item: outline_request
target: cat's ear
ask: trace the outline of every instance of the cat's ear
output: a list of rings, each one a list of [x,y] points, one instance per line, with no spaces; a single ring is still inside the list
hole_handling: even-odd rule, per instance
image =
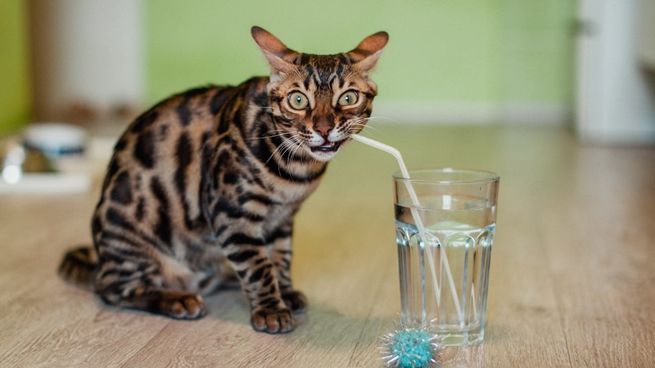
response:
[[[368,72],[370,70],[375,67],[380,56],[389,39],[388,32],[381,31],[367,37],[358,44],[356,48],[348,52],[347,56],[353,61],[355,66],[361,70]]]
[[[270,65],[273,73],[279,73],[286,74],[295,68],[293,62],[299,54],[297,52],[290,49],[276,37],[269,32],[258,26],[253,26],[251,29],[251,33],[253,38],[266,58]]]

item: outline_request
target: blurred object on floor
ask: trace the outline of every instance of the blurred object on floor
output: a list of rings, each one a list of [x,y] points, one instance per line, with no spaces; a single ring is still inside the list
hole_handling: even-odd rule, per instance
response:
[[[55,159],[83,154],[85,149],[86,141],[86,133],[82,128],[63,123],[36,123],[28,126],[23,136],[23,144],[28,148],[41,151],[52,159]]]
[[[27,148],[14,141],[9,141],[2,149],[0,156],[2,159],[2,175],[5,180],[14,184],[22,173],[52,173],[57,172],[53,164],[44,153],[38,150]]]
[[[89,161],[84,155],[87,140],[85,131],[78,127],[61,123],[41,123],[29,126],[26,130],[21,139],[8,140],[2,148],[2,162],[0,182],[0,193],[69,193],[84,192],[88,190],[91,184],[91,179]]]

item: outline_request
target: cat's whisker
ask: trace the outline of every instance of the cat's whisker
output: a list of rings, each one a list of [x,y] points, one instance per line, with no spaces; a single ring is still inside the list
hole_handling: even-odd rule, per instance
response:
[[[349,121],[349,125],[354,125],[367,126],[367,124],[366,120],[362,119],[358,120],[353,120]]]
[[[379,120],[394,121],[394,119],[389,118],[385,117],[375,116],[369,116],[371,117],[361,118],[360,121],[366,121],[368,125],[374,129],[378,129],[377,127],[370,125],[375,122]]]
[[[296,154],[302,147],[302,142],[299,138],[298,140],[293,142],[295,145],[295,147],[293,147],[292,152],[291,150],[288,156],[288,158],[290,161],[292,157],[296,155]],[[304,161],[303,160],[304,156],[305,155],[301,156],[301,165]]]
[[[282,158],[284,158],[284,154],[286,150],[287,146],[288,143],[290,139],[286,139],[281,142],[283,143],[278,146],[275,149],[271,154],[270,156],[265,162],[266,165],[274,156],[277,152]],[[294,136],[293,135],[289,138],[293,138]]]
[[[375,115],[376,116],[371,116],[367,119],[376,120],[384,120],[392,122],[396,121],[396,119],[391,118],[391,117]]]
[[[366,122],[373,120],[377,120],[377,118],[372,116],[368,116],[370,117],[362,117],[353,119],[351,120],[360,121],[368,121]]]
[[[374,128],[369,125],[364,123],[358,122],[352,122],[348,127],[348,134],[352,135],[353,134],[362,134],[363,131],[364,133],[365,128]],[[366,133],[376,138],[376,134],[379,133],[376,129],[367,129]],[[360,131],[356,131],[356,129],[361,127]]]
[[[284,150],[280,153],[284,159],[286,155],[286,159],[289,160],[291,151],[294,149],[296,143],[292,142],[290,143],[285,144],[285,146]]]
[[[277,153],[283,158],[293,149],[295,145],[300,144],[295,141],[299,138],[299,133],[295,133],[282,142],[282,144],[277,148],[283,148]],[[290,157],[292,156],[288,155],[288,159],[292,158]]]
[[[300,144],[298,142],[299,138],[297,134],[293,136],[289,140],[284,142],[285,146],[285,150],[281,154],[283,158],[286,153],[288,159],[292,158],[290,154],[294,148],[298,145]]]
[[[393,123],[399,121],[396,119],[394,119],[387,116],[382,116],[377,115],[373,116],[370,116],[365,120],[377,122],[378,121],[383,121]]]
[[[372,138],[378,139],[379,137],[380,136],[376,133],[378,132],[373,132],[369,131],[365,132],[363,130],[358,132],[354,131],[349,132],[350,135],[354,135],[355,134],[365,136],[369,136]]]
[[[370,121],[370,116],[369,118],[363,117],[365,118],[354,118],[347,121],[346,121],[348,134],[353,134],[358,127],[361,127],[360,132],[364,130],[366,127],[370,128],[369,131],[372,130],[374,131],[378,129],[377,128],[367,124],[369,119]]]
[[[277,147],[276,148],[271,154],[268,159],[263,163],[266,164],[274,157],[275,153],[279,151],[282,147],[282,145],[281,145]]]
[[[374,127],[370,127],[370,126],[364,123],[351,123],[348,128],[354,128],[361,127],[363,131],[364,128],[372,128],[368,130],[378,131]]]
[[[282,132],[282,133],[270,135],[254,137],[253,138],[249,138],[248,141],[254,141],[261,140],[266,138],[285,137],[285,135],[292,134],[288,132]]]
[[[266,138],[283,137],[286,135],[290,135],[295,133],[287,131],[273,130],[275,131],[270,131],[267,133],[272,133],[274,134],[259,136],[254,137],[247,139],[250,141],[254,141],[264,139]]]
[[[357,122],[361,122],[371,120],[371,117],[355,117],[357,118],[353,118],[348,120],[347,119],[345,123]]]

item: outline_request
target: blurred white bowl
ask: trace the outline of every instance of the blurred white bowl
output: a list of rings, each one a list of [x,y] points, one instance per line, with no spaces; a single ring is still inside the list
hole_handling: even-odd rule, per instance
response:
[[[26,129],[23,137],[25,146],[31,148],[39,150],[50,157],[55,158],[72,155],[78,155],[83,153],[85,149],[87,136],[85,130],[79,127],[73,125],[62,123],[47,122],[41,123],[30,124]]]

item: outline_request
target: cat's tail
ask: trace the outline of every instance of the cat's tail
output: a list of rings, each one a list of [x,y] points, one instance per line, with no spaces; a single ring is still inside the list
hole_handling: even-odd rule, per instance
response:
[[[58,270],[60,276],[65,280],[85,289],[93,290],[95,275],[98,263],[98,258],[94,249],[89,246],[82,246],[70,250],[66,252]]]

